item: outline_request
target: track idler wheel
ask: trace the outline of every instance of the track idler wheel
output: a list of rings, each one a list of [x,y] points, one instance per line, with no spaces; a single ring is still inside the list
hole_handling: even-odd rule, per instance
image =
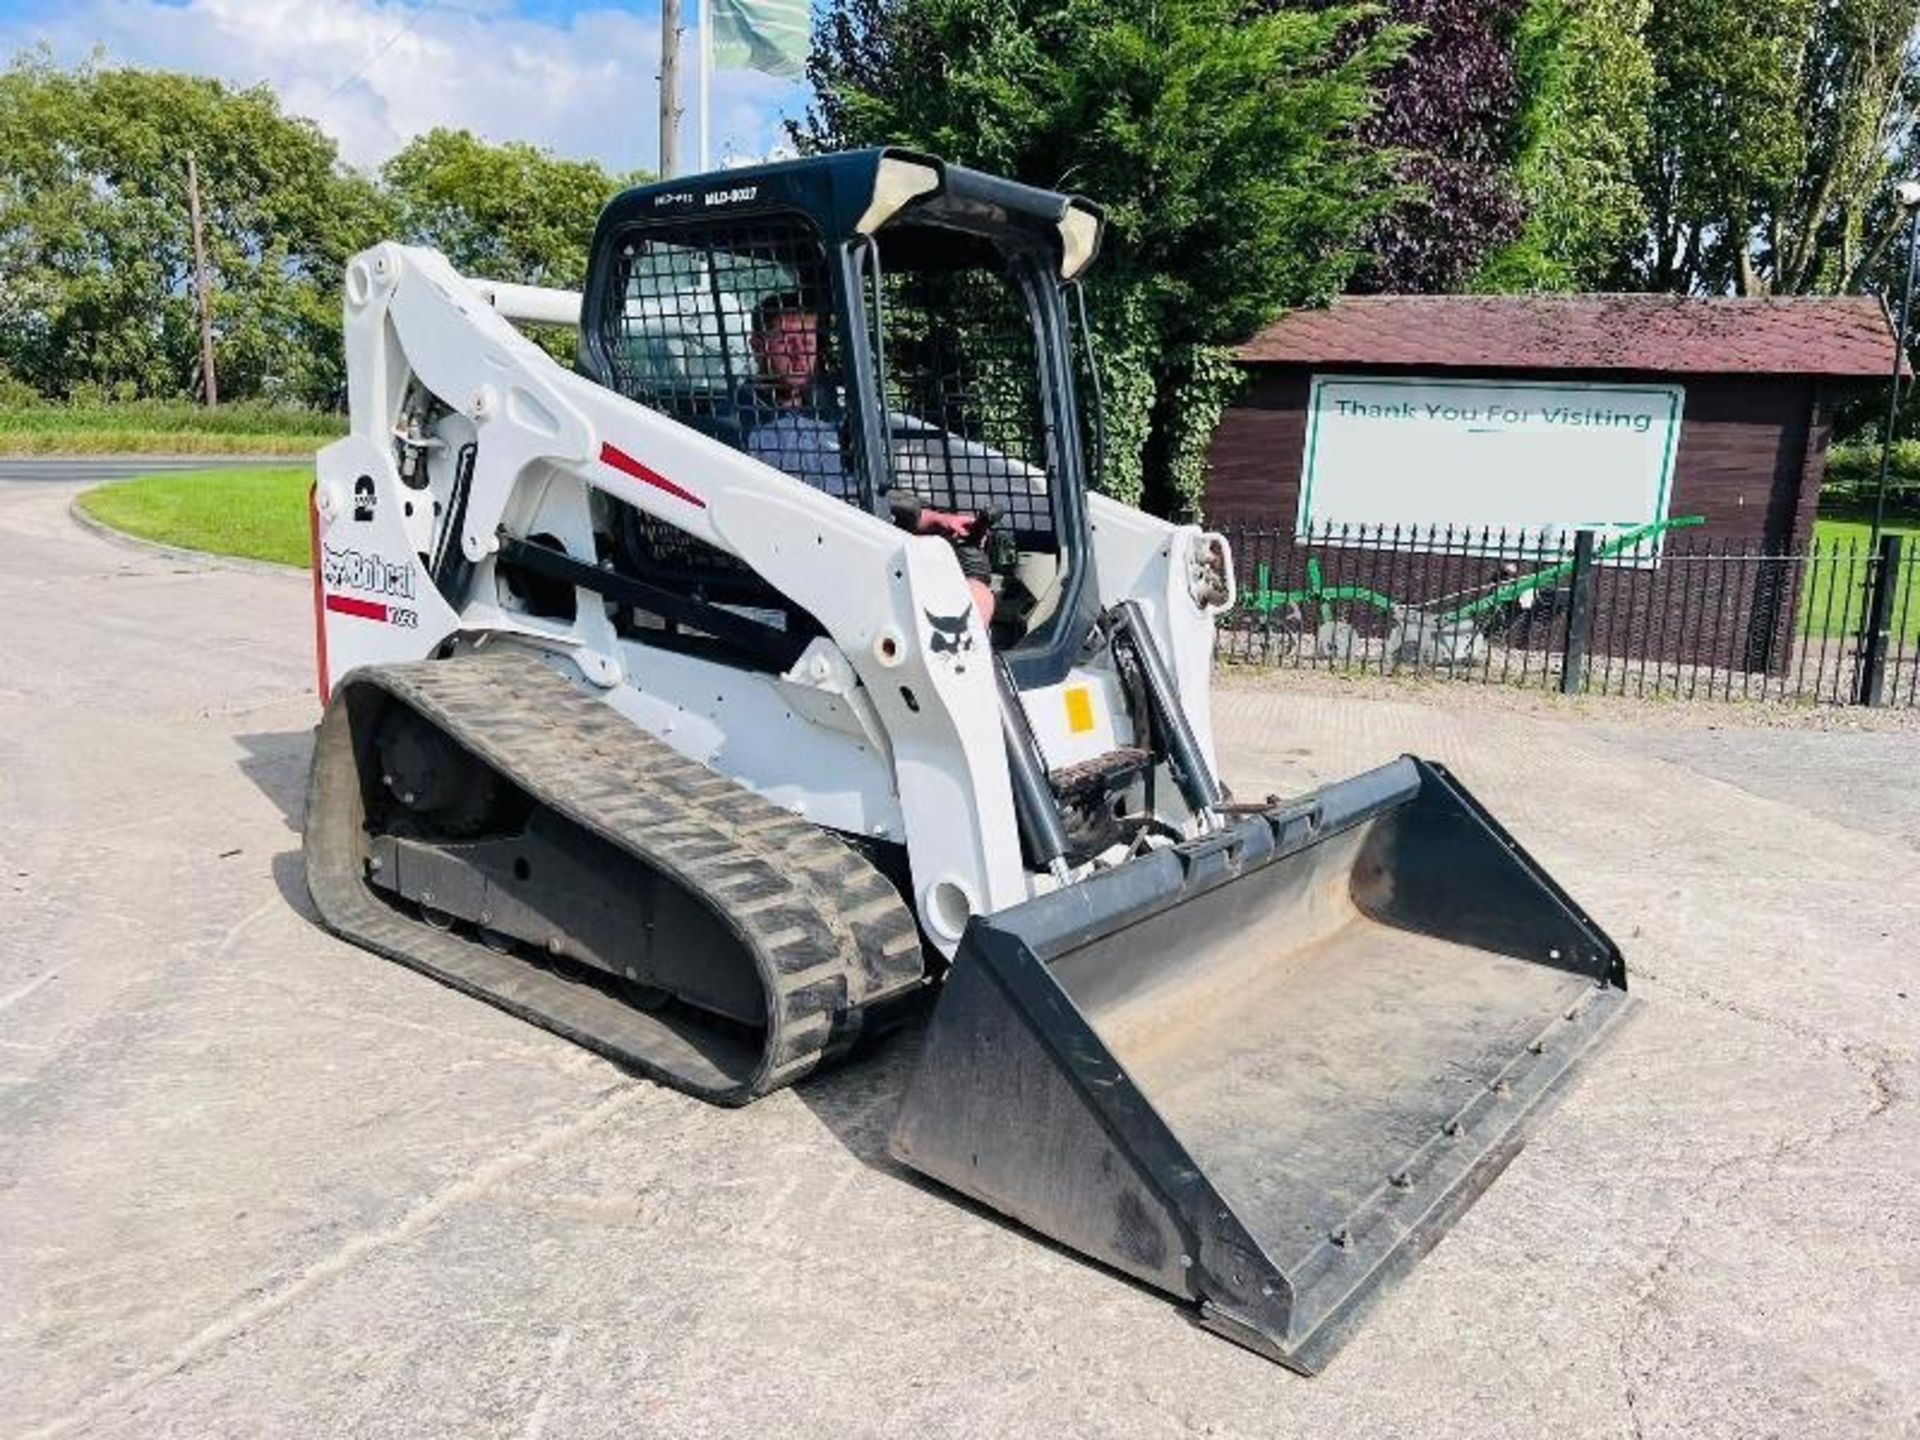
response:
[[[463,752],[447,735],[404,707],[394,706],[384,715],[376,742],[383,786],[396,804],[432,832],[447,838],[463,838],[481,834],[494,813],[499,793],[498,776]]]

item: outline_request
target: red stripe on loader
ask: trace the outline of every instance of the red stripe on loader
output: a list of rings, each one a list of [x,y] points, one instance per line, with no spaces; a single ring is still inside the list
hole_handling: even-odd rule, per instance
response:
[[[309,500],[310,520],[310,547],[314,603],[315,642],[318,694],[324,708],[330,698],[330,680],[324,612],[321,564],[321,549],[316,487],[310,488]]]
[[[642,462],[620,450],[610,443],[603,443],[600,456],[601,461],[612,468],[699,508],[706,508],[706,502],[695,494],[656,472]]]
[[[327,610],[360,618],[384,622],[388,621],[388,607],[383,604],[345,596],[329,594],[325,599],[325,606]]]

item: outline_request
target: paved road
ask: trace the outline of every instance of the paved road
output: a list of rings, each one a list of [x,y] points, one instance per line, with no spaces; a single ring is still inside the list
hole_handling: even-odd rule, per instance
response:
[[[1222,693],[1219,725],[1240,788],[1294,788],[1414,748],[1450,762],[1630,950],[1642,1012],[1512,1167],[1317,1380],[1302,1381],[1189,1326],[1171,1306],[910,1179],[882,1158],[881,1139],[913,1042],[737,1113],[703,1108],[319,932],[308,922],[295,862],[312,701],[304,579],[222,571],[105,544],[66,520],[66,485],[0,488],[0,1432],[16,1435],[904,1435],[1920,1435],[1920,987],[1913,927],[1920,900],[1912,835],[1736,781],[1772,756],[1737,729],[1665,755],[1563,719],[1254,688]],[[1920,736],[1909,731],[1876,762],[1914,771]],[[1811,735],[1792,760],[1814,784],[1829,755]]]
[[[1820,815],[1852,828],[1882,834],[1920,851],[1920,765],[1915,765],[1916,737],[1906,730],[1853,732],[1782,728],[1744,735],[1738,744],[1727,744],[1721,732],[1697,727],[1672,730],[1602,726],[1603,733],[1632,749],[1705,773],[1751,794],[1782,801],[1789,810]],[[1912,719],[1908,716],[1887,716],[1887,720]]]
[[[117,456],[0,458],[0,483],[57,484],[89,484],[161,471],[196,470],[215,468],[254,468],[267,465],[303,466],[311,463],[303,456],[250,457],[214,455],[210,456]]]

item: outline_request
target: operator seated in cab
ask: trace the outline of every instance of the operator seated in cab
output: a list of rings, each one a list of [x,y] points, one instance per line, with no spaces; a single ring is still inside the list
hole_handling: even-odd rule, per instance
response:
[[[846,464],[838,423],[822,414],[819,311],[799,291],[770,295],[755,308],[749,343],[760,371],[743,446],[747,454],[834,497],[855,504],[863,503],[858,479]],[[909,493],[888,497],[895,522],[914,533],[946,538],[954,547],[983,627],[990,625],[995,608],[982,517],[929,508]]]

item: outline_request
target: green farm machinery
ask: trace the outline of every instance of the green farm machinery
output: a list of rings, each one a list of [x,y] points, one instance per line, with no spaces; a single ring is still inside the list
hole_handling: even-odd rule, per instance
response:
[[[1290,589],[1274,586],[1269,562],[1258,563],[1253,584],[1242,589],[1238,601],[1268,659],[1345,664],[1360,649],[1363,634],[1350,615],[1371,613],[1384,618],[1371,628],[1384,630],[1384,661],[1391,666],[1447,668],[1477,664],[1485,658],[1490,641],[1502,636],[1522,637],[1560,611],[1558,596],[1577,565],[1571,552],[1556,553],[1534,569],[1522,572],[1510,546],[1483,546],[1466,554],[1490,552],[1501,559],[1497,573],[1483,582],[1419,602],[1404,602],[1368,584],[1330,582],[1317,553],[1306,555],[1303,584]],[[1622,529],[1595,545],[1590,560],[1598,564],[1644,550],[1668,532],[1702,525],[1705,517],[1685,515]],[[1350,543],[1367,546],[1363,535]]]

